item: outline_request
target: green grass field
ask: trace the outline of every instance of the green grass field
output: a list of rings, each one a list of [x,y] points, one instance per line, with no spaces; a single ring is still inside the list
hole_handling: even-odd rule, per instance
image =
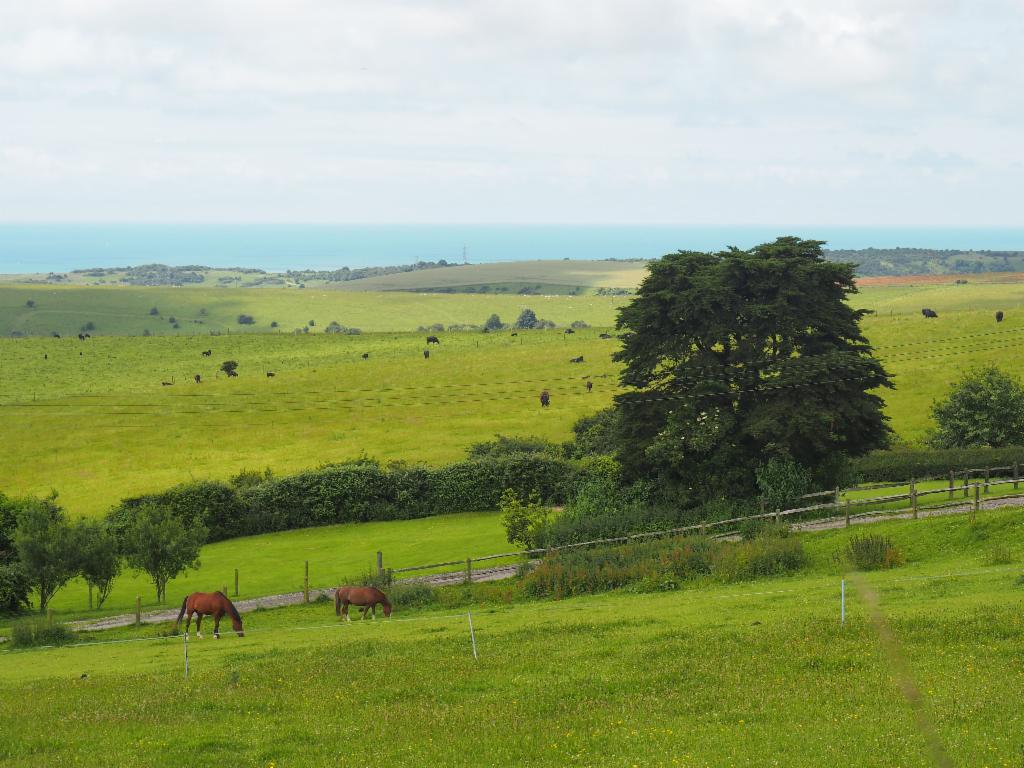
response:
[[[833,556],[851,534],[845,530],[803,536],[813,563],[802,576],[652,594],[621,592],[557,602],[471,603],[480,659],[473,661],[463,600],[456,589],[449,609],[395,615],[394,620],[338,625],[328,603],[246,615],[246,637],[190,642],[190,679],[184,680],[180,638],[1,654],[0,761],[10,765],[179,765],[183,764],[310,765],[438,765],[929,766],[928,737],[957,766],[1019,766],[1024,745],[1019,641],[1024,517],[1019,509],[983,513],[974,525],[964,517],[881,523],[871,529],[889,535],[908,555],[905,568],[867,575],[863,583],[875,591],[896,644],[883,644],[867,615],[866,593],[848,583],[847,623],[839,625],[839,569]],[[997,540],[1011,546],[1014,565],[989,566],[990,548]],[[904,695],[911,685],[921,695],[917,704]],[[131,639],[123,630],[95,638]]]
[[[443,333],[429,360],[423,360],[424,334],[392,332],[358,336],[266,334],[142,337],[98,336],[87,341],[39,337],[0,340],[0,397],[5,439],[0,442],[0,489],[11,494],[58,492],[72,514],[99,515],[124,496],[160,489],[190,478],[225,478],[243,469],[297,470],[365,454],[383,459],[442,463],[461,457],[467,446],[500,433],[567,439],[574,420],[610,403],[618,367],[609,358],[616,342],[598,339],[599,327],[565,336],[559,330],[518,334]],[[896,390],[882,393],[899,439],[920,444],[930,426],[929,408],[968,367],[990,362],[1017,370],[1024,333],[1023,284],[971,284],[964,286],[870,287],[856,297],[857,304],[877,309],[864,323],[864,330],[895,377]],[[383,326],[398,324],[407,301],[423,301],[433,307],[423,320],[440,315],[483,318],[491,300],[520,301],[512,297],[329,292],[324,300],[356,301]],[[181,296],[199,310],[191,296],[212,294],[204,289],[77,289],[58,290],[53,301],[85,296],[93,307],[105,296],[132,296],[140,318],[158,295]],[[551,297],[542,305],[527,297],[540,314],[565,321],[593,302],[592,323],[611,323],[616,299],[597,297]],[[299,293],[267,289],[212,292],[217,297],[253,295],[268,305],[292,302]],[[0,289],[0,299],[23,313],[26,288]],[[240,377],[229,381],[216,371],[226,358],[240,362]],[[68,324],[77,328],[85,316],[73,303],[67,305]],[[543,387],[552,391],[552,408],[540,410],[536,396]],[[941,318],[928,321],[919,314],[922,305],[937,309]],[[219,311],[228,320],[236,310],[253,308],[244,303]],[[1006,321],[996,326],[992,315],[997,308],[1006,311]],[[585,376],[595,382],[594,393],[584,392]],[[296,303],[291,311],[316,314]],[[583,366],[567,362],[583,354]],[[338,322],[357,324],[342,314]],[[205,383],[191,383],[198,372]]]

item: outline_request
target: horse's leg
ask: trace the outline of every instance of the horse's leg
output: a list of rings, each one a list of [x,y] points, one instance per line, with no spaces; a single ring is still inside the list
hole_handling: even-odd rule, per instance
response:
[[[371,616],[372,620],[376,620],[376,607],[377,603],[373,603],[371,606]]]
[[[201,629],[201,623],[203,616],[203,614],[199,612],[196,613],[197,630],[196,634],[197,638],[202,638]]]
[[[361,609],[361,620],[365,620],[368,609],[369,611],[369,606],[363,606]]]
[[[342,611],[342,615],[346,621],[351,621],[351,619],[348,612],[350,603],[346,598],[343,603]]]
[[[213,614],[215,623],[214,628],[214,638],[219,640],[219,623],[222,617],[222,613],[219,611]]]

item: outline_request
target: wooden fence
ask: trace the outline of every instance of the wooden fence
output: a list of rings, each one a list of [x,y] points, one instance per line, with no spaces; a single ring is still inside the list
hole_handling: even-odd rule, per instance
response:
[[[992,495],[992,489],[1006,486],[1008,492],[997,494],[1000,499],[1024,498],[1024,494],[1018,493],[1022,481],[1018,464],[1006,467],[973,468],[949,471],[946,475],[911,479],[907,482],[878,483],[806,494],[800,499],[831,498],[826,502],[715,521],[709,521],[668,529],[575,543],[547,548],[524,550],[456,560],[397,568],[384,568],[383,552],[377,551],[377,575],[389,581],[396,575],[458,567],[457,571],[439,571],[443,574],[465,573],[466,582],[471,580],[475,564],[510,558],[530,558],[583,547],[628,543],[633,541],[677,536],[696,533],[718,537],[736,535],[741,524],[758,521],[790,522],[794,524],[842,522],[848,528],[855,519],[878,518],[909,513],[916,520],[920,512],[967,506],[972,520],[980,508],[982,496]],[[908,492],[852,500],[848,494],[904,486],[909,486]],[[948,480],[947,487],[919,491],[918,482]],[[944,501],[933,502],[930,497],[947,496]],[[891,506],[902,501],[909,502],[906,506]],[[865,511],[861,507],[875,507]]]

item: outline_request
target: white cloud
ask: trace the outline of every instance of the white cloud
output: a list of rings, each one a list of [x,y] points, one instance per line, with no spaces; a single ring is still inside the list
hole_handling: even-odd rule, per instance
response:
[[[0,148],[0,175],[0,218],[94,218],[513,221],[673,221],[681,223],[775,223],[780,220],[870,224],[1016,222],[1015,195],[1024,156],[1017,137],[1024,109],[1020,87],[1022,14],[1016,0],[969,6],[955,0],[688,0],[440,0],[430,3],[394,0],[175,3],[125,0],[0,0]]]

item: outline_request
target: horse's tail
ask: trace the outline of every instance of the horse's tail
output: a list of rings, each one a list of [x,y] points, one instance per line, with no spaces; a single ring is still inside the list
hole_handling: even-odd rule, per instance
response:
[[[222,591],[218,591],[217,594],[224,598],[229,613],[234,620],[241,622],[241,617],[233,603]]]
[[[180,623],[183,617],[187,607],[189,596],[186,596],[182,604],[181,609],[177,618],[175,628],[176,634],[180,627]]]
[[[340,588],[335,591],[335,600],[336,616],[341,616],[341,599]]]

